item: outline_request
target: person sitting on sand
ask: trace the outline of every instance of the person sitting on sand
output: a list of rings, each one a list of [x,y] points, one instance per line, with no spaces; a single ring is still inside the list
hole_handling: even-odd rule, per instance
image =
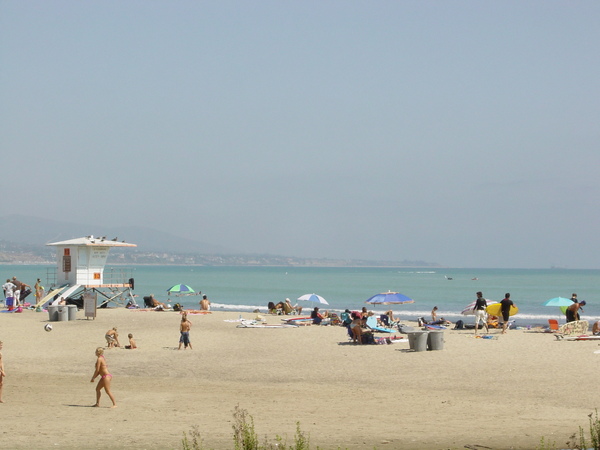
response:
[[[285,298],[285,302],[283,305],[285,314],[292,314],[296,313],[297,314],[301,314],[302,310],[302,307],[297,305],[292,306],[291,302],[289,298]]]
[[[167,307],[164,303],[160,302],[155,298],[153,294],[150,295],[150,300],[152,307],[157,308],[166,309]]]
[[[116,347],[120,347],[120,344],[118,340],[118,336],[117,327],[113,327],[113,328],[107,331],[105,335],[105,339],[106,339],[108,345],[106,346],[109,348]]]
[[[96,387],[96,403],[92,406],[99,407],[100,405],[101,390],[104,389],[106,394],[109,396],[113,404],[113,408],[117,407],[114,397],[111,392],[110,387],[112,376],[108,371],[106,361],[103,354],[105,349],[98,347],[95,352],[97,359],[95,367],[95,371],[91,379],[92,384],[94,382],[96,377],[101,376]]]
[[[392,310],[389,310],[385,312],[386,317],[387,316],[389,324],[387,325],[394,325],[400,322],[400,319],[395,317]]]
[[[311,313],[311,315],[312,323],[317,325],[321,324],[322,321],[325,317],[321,314],[319,313],[319,309],[318,307],[314,307],[314,309]]]
[[[357,314],[353,314],[353,319],[350,325],[350,330],[351,328],[352,334],[353,342],[356,343],[362,344],[362,327],[361,329],[363,319],[362,319],[361,315]]]
[[[207,297],[207,295],[203,295],[203,297],[201,301],[199,302],[200,306],[200,309],[203,311],[208,311],[210,310],[210,306],[211,304]]]
[[[277,310],[275,305],[274,302],[268,302],[268,307],[267,305],[268,313],[271,314],[277,314]]]
[[[593,324],[592,331],[593,335],[600,335],[600,319]]]
[[[126,345],[125,348],[128,349],[137,349],[137,346],[135,341],[133,338],[133,334],[129,333],[128,336],[129,341],[129,345]]]
[[[487,320],[486,323],[488,328],[498,328],[499,324],[499,320],[498,316],[489,315]]]
[[[284,302],[279,301],[275,306],[276,315],[277,314],[279,314],[280,315],[284,313]]]

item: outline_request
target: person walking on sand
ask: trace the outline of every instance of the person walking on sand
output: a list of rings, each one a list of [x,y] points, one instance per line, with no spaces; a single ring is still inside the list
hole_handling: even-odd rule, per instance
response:
[[[503,319],[502,334],[506,334],[506,332],[508,325],[510,314],[510,308],[515,305],[511,299],[510,301],[510,293],[506,293],[504,299],[500,302],[501,306],[501,311]]]
[[[97,357],[95,368],[95,371],[91,379],[92,384],[99,375],[100,379],[97,384],[96,389],[96,402],[92,407],[99,407],[100,405],[101,390],[104,389],[106,394],[108,395],[113,404],[112,408],[117,407],[115,399],[111,392],[110,387],[112,376],[108,371],[106,360],[103,354],[105,350],[101,347],[98,347],[95,353]]]
[[[1,352],[0,353],[0,403],[4,403],[2,398],[3,388],[3,381],[6,375],[5,375],[3,362],[3,358]],[[1,342],[0,340],[0,350],[2,350],[3,344],[2,340]]]
[[[483,297],[482,292],[476,292],[477,298],[475,302],[474,310],[475,316],[475,335],[478,335],[479,323],[481,321],[487,333],[489,330],[487,324],[487,315],[486,311],[487,303]]]
[[[192,349],[191,342],[189,338],[189,334],[191,327],[192,323],[187,319],[187,314],[183,313],[180,325],[180,338],[178,350],[181,350],[182,345],[184,345],[184,349],[188,348]]]

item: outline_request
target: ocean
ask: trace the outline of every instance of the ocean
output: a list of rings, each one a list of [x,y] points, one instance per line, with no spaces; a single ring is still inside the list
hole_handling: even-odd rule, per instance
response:
[[[547,324],[547,319],[560,319],[564,323],[564,316],[557,307],[543,307],[543,301],[559,296],[570,298],[572,293],[577,293],[580,300],[586,300],[582,318],[591,321],[600,319],[600,270],[540,269],[443,269],[295,267],[219,267],[197,266],[128,266],[135,281],[135,293],[139,304],[143,306],[142,296],[153,294],[158,300],[168,303],[180,303],[189,309],[197,309],[200,296],[167,296],[167,289],[176,284],[186,284],[208,296],[214,310],[225,310],[248,312],[258,309],[265,313],[267,302],[276,303],[289,297],[293,303],[303,294],[316,293],[325,298],[330,305],[318,305],[322,308],[338,312],[347,309],[356,310],[365,306],[377,313],[391,309],[403,320],[415,320],[421,316],[429,318],[432,307],[439,306],[438,316],[454,322],[459,319],[473,321],[472,316],[465,319],[460,312],[476,298],[475,293],[482,290],[485,298],[500,301],[506,292],[511,292],[511,298],[520,309],[515,318],[517,326]],[[31,265],[0,265],[3,280],[14,276],[33,287],[38,277],[45,283],[47,271],[55,266]],[[400,292],[415,300],[414,304],[380,306],[365,305],[365,300],[377,293],[388,291]],[[105,270],[123,271],[123,266],[107,266]],[[297,302],[305,307],[307,312],[315,305],[308,302]]]

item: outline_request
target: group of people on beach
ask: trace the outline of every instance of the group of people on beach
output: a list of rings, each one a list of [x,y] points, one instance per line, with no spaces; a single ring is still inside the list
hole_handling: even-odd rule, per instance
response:
[[[161,311],[166,310],[171,308],[171,306],[162,302],[158,301],[154,296],[154,294],[149,295],[151,296],[144,297],[144,301],[147,306],[156,310]],[[203,294],[199,303],[200,311],[210,311],[211,307],[211,303],[207,295]]]
[[[10,309],[23,307],[25,298],[28,297],[31,292],[31,287],[27,284],[18,280],[14,275],[11,280],[9,277],[2,286],[4,294],[6,307]],[[35,288],[36,305],[43,296],[44,289],[41,285],[40,279],[38,277]]]

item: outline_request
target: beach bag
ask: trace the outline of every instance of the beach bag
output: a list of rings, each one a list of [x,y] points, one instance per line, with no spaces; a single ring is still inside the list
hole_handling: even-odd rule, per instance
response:
[[[362,336],[362,344],[376,344],[375,339],[372,333],[363,333]]]
[[[459,330],[465,329],[464,328],[464,322],[462,320],[458,320],[455,325],[454,329]]]
[[[181,311],[183,310],[182,306],[178,303],[177,303],[173,305],[173,310],[176,311]]]

